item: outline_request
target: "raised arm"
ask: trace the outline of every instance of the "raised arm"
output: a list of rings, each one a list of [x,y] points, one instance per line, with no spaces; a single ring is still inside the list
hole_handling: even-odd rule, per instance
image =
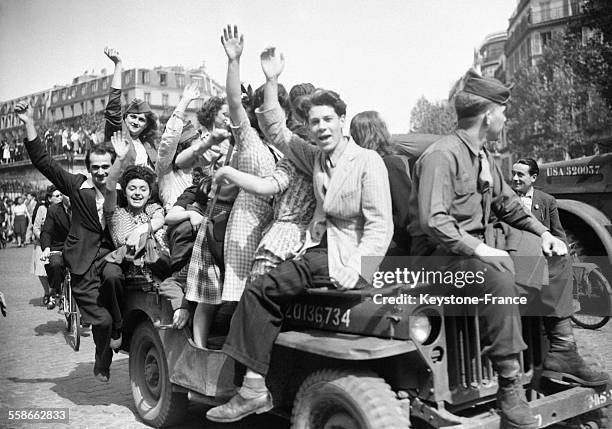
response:
[[[156,166],[156,174],[160,176],[170,171],[180,138],[183,129],[185,112],[191,101],[200,97],[200,93],[196,83],[192,83],[184,88],[182,97],[167,123],[158,148],[158,154]]]
[[[108,177],[106,183],[105,198],[103,208],[104,212],[110,213],[115,210],[117,197],[116,192],[116,187],[120,177],[133,160],[135,156],[130,156],[129,152],[134,150],[133,145],[130,139],[120,131],[115,132],[111,138],[111,142],[115,151],[116,155],[115,161],[109,170]]]
[[[32,164],[65,195],[71,195],[73,187],[77,185],[77,177],[63,169],[47,152],[44,144],[38,136],[35,128],[32,109],[26,101],[18,103],[15,107],[15,112],[20,120],[24,123],[26,129],[27,141],[25,144],[27,150]]]
[[[123,70],[122,61],[117,50],[106,47],[104,50],[105,55],[114,63],[114,71],[109,93],[109,97],[105,111],[105,141],[109,141],[115,131],[122,130],[121,98],[122,80],[122,72]]]
[[[216,157],[211,156],[207,157],[203,156],[205,153],[209,153],[209,151],[220,152],[215,147],[231,136],[227,130],[221,129],[216,129],[206,138],[200,139],[194,143],[191,147],[178,154],[174,163],[180,168],[185,169],[191,168],[200,162],[204,165],[208,165],[212,160],[216,160]]]
[[[276,181],[270,177],[260,177],[240,171],[230,166],[225,166],[218,169],[214,176],[214,181],[218,183],[226,181],[235,184],[242,189],[250,193],[266,196],[278,194],[281,190]]]
[[[256,110],[259,126],[268,141],[295,163],[297,169],[311,176],[315,157],[319,150],[287,128],[285,114],[278,100],[278,79],[284,68],[284,56],[273,47],[269,47],[264,50],[260,56],[261,65],[266,79],[264,90],[264,102],[260,108]]]
[[[239,35],[237,25],[232,28],[228,25],[223,31],[221,38],[221,42],[228,58],[228,65],[226,86],[228,106],[231,120],[233,125],[239,125],[245,121],[249,121],[247,113],[242,104],[241,93],[240,70],[240,58],[243,50],[244,42],[244,38],[242,34]]]

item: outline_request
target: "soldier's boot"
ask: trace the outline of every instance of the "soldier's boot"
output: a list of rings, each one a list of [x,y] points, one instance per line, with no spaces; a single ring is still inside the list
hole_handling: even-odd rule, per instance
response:
[[[595,370],[589,367],[578,353],[569,316],[565,318],[546,317],[544,320],[545,331],[550,343],[549,351],[543,363],[543,367],[542,376],[555,381],[559,381],[573,385],[578,385],[592,387],[607,385],[610,381],[610,377],[608,373]]]
[[[498,381],[499,387],[497,393],[497,405],[500,411],[501,423],[500,427],[503,429],[534,429],[538,427],[538,423],[531,410],[526,400],[524,390],[520,382],[520,366],[517,355],[504,358],[493,359],[494,368],[498,373]]]

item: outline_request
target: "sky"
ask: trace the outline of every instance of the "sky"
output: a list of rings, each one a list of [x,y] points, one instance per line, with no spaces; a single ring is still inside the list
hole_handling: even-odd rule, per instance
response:
[[[410,111],[421,95],[432,101],[445,99],[453,83],[471,66],[474,51],[488,34],[505,29],[518,0],[120,0],[0,0],[0,100],[7,100],[67,83],[86,70],[112,72],[113,64],[103,54],[104,46],[110,46],[119,50],[125,68],[180,65],[195,67],[205,62],[208,74],[224,86],[227,60],[219,39],[224,25],[236,23],[246,39],[241,64],[241,79],[255,87],[265,82],[259,62],[259,55],[266,46],[276,46],[283,52],[286,60],[285,71],[279,80],[289,89],[294,83],[311,82],[316,86],[336,90],[347,104],[347,119],[362,110],[378,110],[387,122],[392,132],[408,132]]]

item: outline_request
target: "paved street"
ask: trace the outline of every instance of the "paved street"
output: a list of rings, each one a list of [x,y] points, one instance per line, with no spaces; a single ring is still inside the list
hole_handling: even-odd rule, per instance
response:
[[[98,429],[107,428],[128,429],[149,427],[139,421],[132,399],[128,371],[128,356],[123,354],[115,355],[111,369],[111,383],[99,383],[93,376],[94,344],[90,335],[81,339],[81,350],[75,353],[69,345],[65,336],[63,315],[54,310],[50,311],[41,307],[43,291],[38,279],[28,273],[33,247],[25,248],[10,248],[0,251],[0,290],[5,293],[9,307],[7,318],[0,317],[0,428],[94,428]],[[192,429],[198,428],[215,429],[254,429],[287,428],[288,422],[273,416],[256,416],[240,423],[224,425],[210,423],[205,418],[206,406],[192,403],[184,423],[177,427]],[[47,408],[69,408],[70,424],[36,424],[6,425],[7,408],[22,408],[26,407]]]
[[[41,307],[42,288],[36,278],[28,273],[32,247],[22,249],[14,248],[0,250],[0,288],[5,294],[9,303],[8,317],[0,319],[0,427],[69,428],[143,428],[148,427],[139,421],[133,404],[128,377],[128,357],[122,354],[116,355],[111,370],[111,384],[99,383],[92,375],[94,348],[91,336],[82,338],[81,351],[74,352],[65,339],[63,316],[56,311],[49,311]],[[8,409],[25,407],[46,408],[50,407],[69,408],[70,424],[30,424],[2,426]],[[206,407],[199,404],[192,404],[182,428],[234,429],[239,428],[285,428],[289,425],[284,421],[272,416],[257,416],[239,424],[229,425],[214,425],[206,421],[204,415]],[[607,369],[612,367],[612,324],[608,324],[602,331],[576,330],[578,338],[589,343],[606,359]]]

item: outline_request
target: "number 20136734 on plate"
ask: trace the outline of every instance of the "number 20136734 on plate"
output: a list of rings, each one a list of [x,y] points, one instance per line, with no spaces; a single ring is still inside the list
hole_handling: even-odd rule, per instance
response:
[[[343,326],[348,328],[350,324],[350,309],[344,309],[332,306],[321,306],[313,304],[307,304],[297,303],[288,307],[284,314],[286,319],[312,324],[325,325],[335,327]]]

